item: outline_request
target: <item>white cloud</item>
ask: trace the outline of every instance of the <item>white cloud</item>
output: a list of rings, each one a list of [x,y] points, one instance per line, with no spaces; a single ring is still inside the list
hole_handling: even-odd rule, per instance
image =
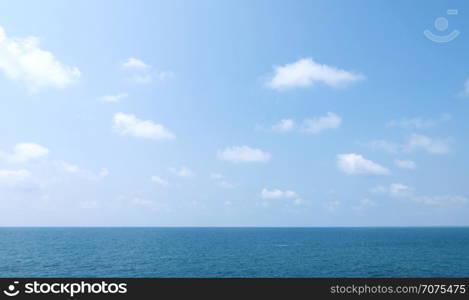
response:
[[[134,205],[139,206],[149,207],[153,207],[155,204],[155,202],[145,199],[140,198],[138,197],[134,197],[136,198],[132,198],[130,202]]]
[[[64,65],[56,59],[52,53],[40,48],[39,38],[35,37],[20,38],[7,36],[3,28],[0,25],[0,68],[7,78],[24,82],[31,91],[36,91],[42,88],[64,88],[79,78],[81,74],[78,68]]]
[[[98,101],[107,102],[119,102],[119,101],[128,97],[128,94],[126,93],[118,93],[120,94],[110,95],[106,95],[98,98]]]
[[[400,168],[413,170],[414,169],[417,167],[415,162],[408,160],[400,160],[396,159],[394,162],[396,166],[398,166]]]
[[[337,200],[331,200],[333,201],[329,201],[324,204],[324,208],[329,211],[331,212],[335,212],[336,210],[340,208],[341,204],[341,202]]]
[[[103,179],[108,176],[109,176],[110,173],[108,169],[104,168],[103,168],[97,172],[94,172],[89,170],[83,169],[78,166],[68,162],[64,161],[55,161],[54,163],[57,168],[62,171],[69,174],[82,178],[89,180],[97,181]]]
[[[352,206],[352,209],[358,211],[362,211],[367,208],[376,206],[376,202],[372,200],[368,199],[363,199],[356,205]]]
[[[211,173],[210,176],[211,179],[214,180],[220,180],[224,178],[224,176],[222,174],[218,173]]]
[[[280,122],[272,126],[272,128],[274,131],[281,132],[287,132],[293,130],[295,126],[295,122],[293,120],[289,119],[282,119]]]
[[[422,195],[418,195],[414,193],[414,189],[410,187],[403,184],[396,183],[392,184],[388,187],[379,186],[371,190],[372,193],[379,194],[383,194],[387,195],[391,197],[402,199],[412,202],[419,203],[427,205],[435,205],[439,206],[448,205],[460,205],[469,203],[469,201],[466,197],[455,195],[436,195],[430,196]]]
[[[20,184],[23,184],[27,182],[31,179],[31,172],[27,170],[22,169],[18,170],[10,170],[0,169],[0,185],[9,186],[16,186]]]
[[[296,87],[305,87],[310,86],[317,82],[320,82],[332,87],[339,87],[357,81],[362,80],[366,77],[362,75],[340,69],[315,62],[310,58],[305,58],[290,64],[275,67],[275,73],[267,82],[267,87],[277,90],[284,90]]]
[[[389,153],[394,154],[399,152],[401,148],[399,144],[392,142],[384,140],[374,140],[367,143],[365,145],[374,150],[382,150]]]
[[[49,151],[47,148],[37,144],[31,143],[17,143],[13,149],[13,153],[10,154],[0,151],[0,158],[6,162],[15,163],[28,163],[32,161],[37,160],[44,157],[48,155]]]
[[[157,76],[159,80],[164,81],[172,79],[175,77],[175,73],[172,71],[161,71],[159,72],[158,72]]]
[[[211,173],[210,176],[210,178],[216,182],[218,186],[228,189],[236,188],[238,185],[230,182],[225,179],[225,176],[219,173]]]
[[[167,129],[163,125],[157,124],[148,120],[142,120],[138,119],[135,115],[122,113],[116,113],[113,118],[113,124],[114,130],[122,135],[127,135],[141,138],[160,139],[171,139],[175,138],[174,134]]]
[[[158,176],[153,176],[150,178],[151,182],[152,182],[165,187],[170,185],[169,184],[166,180],[165,180]]]
[[[153,81],[154,77],[161,81],[166,81],[174,78],[176,74],[172,71],[168,70],[156,71],[152,71],[152,66],[146,63],[139,59],[135,58],[128,58],[122,65],[122,67],[131,73],[129,79],[133,82],[139,84],[147,84]]]
[[[133,57],[132,57],[130,58],[129,58],[122,64],[123,68],[130,69],[145,70],[150,68],[152,67],[141,60]]]
[[[263,199],[270,200],[276,200],[281,199],[290,200],[290,203],[294,206],[309,206],[310,202],[301,198],[298,194],[298,193],[292,190],[286,190],[274,189],[270,190],[265,188],[263,188],[260,193],[260,197]],[[269,202],[264,201],[260,204],[265,207],[271,206]]]
[[[469,97],[469,78],[467,78],[464,83],[464,89],[461,93],[461,96],[465,97]]]
[[[130,77],[130,79],[131,81],[138,84],[147,84],[151,82],[153,78],[152,77],[150,74],[135,74]]]
[[[430,119],[416,118],[396,120],[393,120],[387,123],[387,127],[398,127],[407,128],[422,129],[426,129],[431,128],[436,126],[440,123],[448,121],[452,119],[452,116],[448,114],[444,114],[438,119]]]
[[[305,200],[301,198],[296,198],[298,199],[293,200],[293,205],[298,206],[309,206],[311,204],[310,201]]]
[[[444,139],[440,138],[433,138],[418,134],[411,134],[408,138],[404,143],[396,143],[384,140],[377,140],[366,143],[367,146],[375,150],[382,150],[394,154],[402,152],[408,152],[423,151],[427,152],[431,154],[445,154],[451,152],[451,139],[449,138]]]
[[[170,168],[170,171],[175,175],[181,177],[191,177],[195,176],[195,174],[192,170],[187,167],[184,166],[180,168]]]
[[[394,197],[405,197],[411,195],[413,192],[413,188],[410,187],[406,185],[398,183],[394,183],[389,185],[389,187],[383,186],[379,186],[372,189],[371,188],[371,193],[376,194],[383,194],[388,195]]]
[[[404,151],[411,152],[421,150],[434,154],[444,154],[450,152],[450,139],[444,139],[432,138],[422,135],[416,134],[412,134],[409,138],[406,145],[404,147]]]
[[[381,175],[389,175],[390,171],[386,168],[378,164],[366,159],[362,156],[354,153],[348,154],[341,154],[337,156],[337,165],[340,170],[348,174],[358,174]]]
[[[325,116],[317,118],[304,120],[303,125],[303,131],[307,133],[316,134],[318,134],[324,130],[331,129],[335,129],[339,127],[340,127],[342,120],[337,114],[330,112],[328,112]]]
[[[245,162],[266,162],[270,160],[272,156],[271,154],[260,149],[251,148],[247,146],[233,146],[235,147],[230,147],[218,152],[218,159],[236,163]]]
[[[269,190],[265,188],[261,190],[261,198],[266,199],[276,199],[293,198],[298,197],[298,196],[296,192],[291,190],[281,190],[277,189]]]

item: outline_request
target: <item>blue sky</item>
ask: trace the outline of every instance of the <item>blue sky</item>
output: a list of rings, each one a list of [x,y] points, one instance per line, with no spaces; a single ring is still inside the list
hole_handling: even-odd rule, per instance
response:
[[[0,226],[404,226],[469,225],[468,143],[469,73],[467,62],[469,19],[465,16],[469,10],[467,1],[40,1],[1,1],[0,6],[0,131]],[[452,41],[436,42],[423,35],[425,30]]]

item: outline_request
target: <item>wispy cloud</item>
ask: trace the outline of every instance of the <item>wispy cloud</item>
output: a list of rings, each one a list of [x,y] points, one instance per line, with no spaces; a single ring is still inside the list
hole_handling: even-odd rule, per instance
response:
[[[291,119],[283,119],[276,124],[272,126],[272,130],[278,132],[285,132],[292,131],[295,127],[295,122]]]
[[[418,117],[414,118],[397,120],[393,120],[387,123],[386,126],[389,127],[397,127],[413,129],[426,129],[434,127],[440,124],[441,123],[449,121],[452,119],[452,116],[448,114],[443,114],[440,118],[436,119],[426,119]]]
[[[146,138],[162,140],[165,139],[174,139],[175,137],[173,133],[160,124],[157,124],[152,121],[148,120],[142,120],[138,119],[135,115],[122,113],[116,113],[113,118],[113,127],[115,131],[122,135],[126,135],[141,138]]]
[[[14,146],[12,153],[7,153],[0,150],[0,160],[11,163],[26,163],[46,157],[49,153],[49,149],[43,146],[33,143],[19,143]]]
[[[102,96],[97,98],[98,101],[105,102],[119,102],[119,101],[128,97],[128,94],[126,93],[120,93],[112,95],[108,95]]]
[[[22,184],[27,183],[32,177],[32,175],[30,171],[23,169],[14,170],[4,169],[0,169],[0,185],[2,186],[15,187]]]
[[[147,84],[152,82],[154,78],[160,81],[166,81],[175,78],[175,73],[170,70],[153,70],[153,67],[142,60],[134,57],[130,57],[121,65],[125,70],[131,74],[129,78],[132,82],[139,84]]]
[[[261,190],[261,198],[266,199],[274,199],[291,198],[298,197],[297,193],[295,191],[289,190],[285,190],[275,189],[269,190],[265,188]]]
[[[469,203],[469,200],[465,197],[457,195],[432,195],[434,196],[420,195],[416,194],[414,189],[404,184],[394,183],[387,187],[385,186],[379,186],[371,190],[372,193],[386,195],[394,198],[398,198],[412,202],[417,203],[428,205],[438,206],[449,205],[461,205]]]
[[[342,122],[342,118],[336,114],[331,112],[329,112],[324,116],[312,119],[308,119],[304,120],[302,130],[307,133],[314,134],[318,134],[325,130],[339,128]]]
[[[362,80],[365,78],[363,75],[351,72],[334,67],[318,63],[310,58],[304,58],[290,64],[274,67],[274,75],[267,81],[267,87],[277,90],[284,90],[299,87],[307,87],[319,82],[332,87],[340,87],[356,81]]]
[[[217,155],[220,160],[222,160],[237,163],[262,162],[267,162],[271,159],[272,155],[271,154],[260,149],[252,148],[248,146],[233,146],[235,147],[230,147],[223,149],[225,150],[218,151]]]
[[[429,137],[424,135],[418,134],[411,134],[404,143],[397,143],[392,141],[382,140],[374,140],[364,144],[374,150],[381,150],[393,154],[401,153],[405,153],[423,151],[432,154],[445,154],[451,152],[452,138],[447,138]]]
[[[179,168],[170,168],[170,171],[175,175],[179,177],[194,177],[196,173],[189,168],[185,166],[183,166]]]
[[[150,181],[161,186],[165,187],[169,186],[169,182],[162,178],[158,176],[152,176],[150,179]]]
[[[412,170],[416,169],[417,166],[415,162],[408,160],[402,160],[396,159],[394,162],[396,166],[400,167],[399,168]]]
[[[225,176],[219,173],[211,173],[210,176],[211,179],[216,182],[219,187],[227,189],[232,189],[237,187],[239,185],[231,182],[226,179]]]
[[[352,207],[353,210],[358,211],[362,211],[368,208],[373,207],[377,205],[375,201],[368,199],[363,199],[359,201],[359,203],[353,206]]]
[[[54,163],[57,168],[62,171],[71,175],[77,176],[77,177],[89,180],[96,181],[103,179],[109,176],[110,172],[107,168],[102,168],[98,171],[96,172],[85,169],[82,168],[74,164],[64,161],[55,161]]]
[[[469,97],[469,78],[467,78],[464,83],[464,87],[461,93],[459,94],[463,97]]]

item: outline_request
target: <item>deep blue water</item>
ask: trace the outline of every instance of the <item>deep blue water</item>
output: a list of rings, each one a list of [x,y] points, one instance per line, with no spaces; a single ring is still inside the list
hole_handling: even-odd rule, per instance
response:
[[[0,277],[469,277],[469,228],[0,228]]]

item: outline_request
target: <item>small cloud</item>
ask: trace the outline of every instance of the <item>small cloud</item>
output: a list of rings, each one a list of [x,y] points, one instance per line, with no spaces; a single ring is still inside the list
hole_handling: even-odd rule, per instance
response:
[[[246,146],[235,146],[233,147],[229,147],[217,152],[218,159],[236,163],[262,162],[267,162],[271,159],[272,155],[271,154],[260,149],[257,149]]]
[[[380,186],[372,189],[371,192],[377,194],[383,194],[395,198],[406,200],[410,202],[419,203],[427,205],[437,206],[458,205],[463,205],[469,203],[469,200],[465,197],[457,195],[436,195],[432,196],[420,195],[415,194],[414,189],[410,187],[403,184],[395,183],[387,187]]]
[[[417,167],[415,162],[408,160],[400,160],[396,159],[394,162],[396,166],[400,167],[398,168],[413,170]]]
[[[332,87],[340,87],[366,78],[362,75],[347,71],[315,62],[310,58],[304,58],[293,63],[282,66],[278,66],[274,68],[274,74],[268,81],[266,85],[270,88],[281,91],[297,87],[307,87],[319,82]]]
[[[451,121],[452,117],[450,114],[444,114],[438,119],[433,119],[413,118],[409,119],[393,120],[391,121],[386,124],[387,127],[397,127],[413,129],[426,129],[434,127],[443,122]]]
[[[137,84],[147,84],[151,82],[152,82],[153,77],[149,74],[134,74],[134,75],[130,77],[130,81]]]
[[[272,130],[279,132],[287,132],[293,130],[295,126],[295,122],[293,120],[289,119],[282,119],[280,122],[272,126]]]
[[[298,207],[301,206],[306,206],[310,205],[310,202],[301,198],[298,194],[298,193],[292,190],[288,190],[274,189],[271,190],[264,188],[261,190],[260,197],[263,199],[270,200],[287,199],[291,199],[291,204]],[[265,206],[270,206],[270,203],[266,203],[265,201],[260,205]]]
[[[158,176],[153,176],[150,178],[151,182],[152,182],[159,185],[164,187],[169,186],[169,183],[165,180]]]
[[[164,81],[169,80],[175,78],[175,73],[172,71],[161,71],[157,73],[158,76],[157,76],[160,81]]]
[[[234,183],[227,181],[223,175],[219,173],[211,173],[210,176],[210,178],[216,182],[218,186],[224,188],[229,189],[236,188],[238,185]]]
[[[116,113],[113,118],[113,127],[115,131],[122,135],[126,135],[141,138],[160,139],[158,140],[169,139],[173,139],[175,138],[174,134],[164,127],[163,125],[157,124],[152,121],[146,120],[142,120],[138,119],[135,115],[122,113]]]
[[[308,119],[304,120],[303,125],[303,131],[307,133],[316,134],[318,134],[325,130],[330,129],[335,129],[341,126],[342,120],[337,114],[330,112],[328,112],[325,116],[313,119]]]
[[[94,172],[89,170],[83,169],[78,166],[68,162],[64,161],[55,161],[54,163],[56,167],[60,170],[64,172],[78,177],[83,178],[88,180],[97,181],[101,180],[109,176],[110,172],[107,168],[103,168],[98,171],[99,172]]]
[[[464,88],[462,92],[459,94],[463,97],[469,97],[469,78],[467,78],[464,83]]]
[[[432,154],[445,154],[450,152],[450,140],[448,139],[431,138],[423,135],[416,134],[412,134],[409,138],[407,142],[404,146],[404,151],[408,152],[412,152],[420,150],[425,151]]]
[[[266,199],[276,199],[289,198],[293,198],[298,197],[297,193],[295,191],[289,190],[281,190],[277,189],[269,190],[265,188],[261,190],[261,198]]]
[[[365,144],[365,145],[373,150],[380,150],[393,154],[400,152],[400,150],[401,146],[399,144],[385,140],[374,140]]]
[[[128,94],[124,93],[120,93],[118,94],[112,95],[108,95],[102,96],[98,98],[97,97],[98,101],[105,102],[119,102],[119,101],[128,97]]]
[[[147,84],[153,81],[153,77],[160,81],[166,81],[174,78],[176,74],[172,71],[168,70],[156,71],[152,70],[152,67],[141,60],[136,58],[128,58],[121,66],[131,74],[129,80],[137,84]]]
[[[341,206],[341,202],[337,200],[332,200],[334,201],[329,201],[324,204],[324,208],[328,211],[333,212],[337,211],[340,207]]]
[[[345,173],[353,175],[389,175],[390,171],[386,168],[378,164],[366,159],[362,156],[354,153],[348,154],[341,154],[337,156],[337,165],[339,169]]]
[[[359,204],[352,206],[352,209],[356,211],[362,211],[366,209],[367,208],[376,206],[376,202],[373,201],[369,199],[363,199],[361,200],[360,200]]]
[[[382,150],[389,153],[393,154],[410,152],[423,151],[427,152],[431,154],[445,154],[451,152],[451,144],[452,140],[449,138],[444,139],[440,138],[433,138],[419,134],[411,134],[405,142],[401,143],[397,143],[389,141],[383,140],[377,140],[366,143],[365,145],[374,150]]]
[[[40,159],[48,155],[49,151],[47,148],[37,144],[31,143],[17,143],[13,149],[13,153],[10,154],[0,151],[0,159],[10,163],[28,163],[32,161]]]
[[[190,169],[184,166],[180,168],[170,168],[170,171],[175,175],[181,177],[194,177],[195,175],[195,173]]]
[[[134,205],[138,206],[151,207],[152,207],[156,204],[152,201],[136,197],[134,198],[132,198],[130,202]]]
[[[128,69],[145,70],[150,68],[152,67],[141,60],[133,57],[130,58],[128,58],[122,65],[123,68]]]
[[[77,67],[71,67],[63,64],[54,57],[54,54],[41,48],[39,38],[35,37],[27,37],[23,38],[13,37],[8,37],[3,29],[0,25],[0,69],[8,79],[24,82],[29,89],[34,92],[44,88],[64,88],[76,81],[82,75]]]

